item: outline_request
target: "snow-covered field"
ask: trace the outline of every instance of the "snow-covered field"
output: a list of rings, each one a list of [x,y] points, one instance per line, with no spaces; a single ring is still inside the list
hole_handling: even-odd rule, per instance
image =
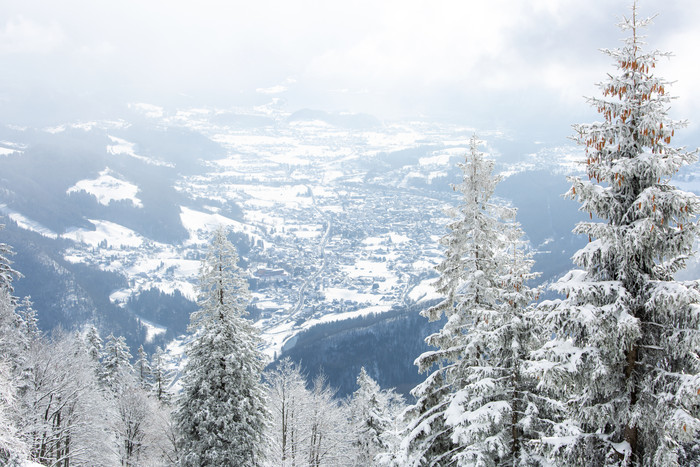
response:
[[[113,201],[129,200],[135,207],[142,207],[143,205],[141,201],[137,196],[139,189],[136,185],[116,177],[114,173],[108,167],[100,173],[98,178],[91,180],[81,180],[67,190],[67,193],[78,192],[83,191],[94,196],[100,204],[107,206]]]
[[[109,136],[109,138],[114,144],[107,146],[107,153],[114,155],[121,155],[131,157],[148,164],[162,166],[173,167],[173,165],[153,158],[137,154],[136,151],[136,144],[114,136]]]
[[[56,233],[39,223],[26,217],[18,212],[11,209],[4,204],[0,204],[0,213],[6,215],[20,227],[20,228],[37,233],[48,238],[52,238],[54,239],[58,237]]]

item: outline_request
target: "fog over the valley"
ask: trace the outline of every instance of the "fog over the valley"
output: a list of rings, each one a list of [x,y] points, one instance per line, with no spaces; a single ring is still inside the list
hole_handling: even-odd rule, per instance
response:
[[[622,14],[629,14],[629,0],[597,0],[589,2],[552,0],[474,2],[366,1],[348,2],[284,1],[236,2],[207,0],[197,2],[164,0],[105,2],[27,0],[0,4],[0,58],[4,72],[0,76],[0,118],[7,123],[32,124],[115,116],[128,102],[146,102],[168,107],[263,105],[272,101],[292,111],[302,108],[369,113],[383,119],[412,118],[450,119],[483,127],[512,128],[540,135],[568,136],[570,123],[595,118],[582,96],[596,95],[595,83],[603,79],[613,63],[598,50],[616,46],[624,34],[614,26]],[[700,125],[700,93],[697,89],[700,4],[690,0],[675,1],[645,0],[638,2],[641,16],[659,14],[645,33],[651,47],[674,52],[674,58],[659,66],[659,74],[677,83],[671,92],[680,98],[672,109],[673,116],[690,120],[693,131]]]

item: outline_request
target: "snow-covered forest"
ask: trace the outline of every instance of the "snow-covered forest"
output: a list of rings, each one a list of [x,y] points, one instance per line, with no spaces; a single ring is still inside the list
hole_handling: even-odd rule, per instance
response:
[[[665,466],[700,465],[700,280],[676,280],[692,255],[699,229],[700,197],[674,187],[674,174],[697,161],[697,151],[673,146],[673,138],[687,123],[669,118],[673,85],[657,74],[657,65],[670,54],[649,48],[642,35],[652,20],[640,18],[635,5],[620,25],[626,37],[621,47],[603,50],[615,66],[599,85],[601,95],[587,99],[600,118],[597,122],[574,124],[574,139],[584,150],[584,176],[570,176],[568,196],[589,219],[576,225],[575,232],[588,238],[588,243],[574,255],[572,269],[546,289],[533,284],[540,273],[534,270],[533,252],[516,217],[517,211],[493,195],[501,179],[477,134],[459,166],[461,182],[452,187],[462,200],[448,212],[451,219],[439,244],[443,255],[433,287],[442,300],[420,312],[426,320],[445,322],[440,330],[423,338],[432,350],[416,356],[415,364],[426,379],[411,391],[412,400],[378,384],[362,367],[354,393],[341,399],[323,376],[309,378],[301,365],[287,358],[271,362],[261,349],[260,331],[246,313],[252,294],[226,227],[216,230],[201,261],[196,311],[191,316],[185,353],[188,361],[179,373],[166,363],[163,348],[148,355],[143,347],[132,353],[122,335],[101,335],[95,326],[41,333],[30,297],[16,297],[13,284],[23,273],[14,269],[12,245],[0,243],[0,457],[1,465],[90,466],[416,466]],[[540,298],[553,290],[559,298]]]

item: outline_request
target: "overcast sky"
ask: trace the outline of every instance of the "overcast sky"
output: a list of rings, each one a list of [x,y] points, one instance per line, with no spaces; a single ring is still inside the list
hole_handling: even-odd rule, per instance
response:
[[[0,105],[39,113],[44,101],[52,101],[58,108],[73,97],[85,105],[106,106],[133,100],[162,105],[222,105],[261,103],[276,97],[284,100],[289,111],[306,107],[337,111],[366,112],[382,118],[447,118],[467,124],[478,122],[508,126],[571,122],[590,114],[582,96],[596,94],[595,84],[612,71],[611,62],[597,49],[617,47],[624,34],[615,26],[621,16],[630,14],[630,0],[569,0],[339,1],[281,0],[229,1],[199,0],[42,1],[26,0],[0,3]],[[700,3],[695,0],[639,0],[641,15],[660,14],[645,33],[650,47],[674,52],[675,57],[656,69],[663,76],[676,81],[673,115],[691,120],[694,128],[700,124],[700,103],[698,51],[700,44]],[[5,120],[12,118],[5,112],[0,115]]]

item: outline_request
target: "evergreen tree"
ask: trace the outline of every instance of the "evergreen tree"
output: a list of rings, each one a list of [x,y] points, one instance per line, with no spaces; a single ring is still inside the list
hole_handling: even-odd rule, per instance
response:
[[[588,99],[604,118],[598,123],[575,125],[577,143],[585,147],[587,178],[570,177],[572,186],[567,195],[581,203],[580,209],[591,214],[591,221],[579,223],[574,232],[588,236],[589,244],[575,254],[573,261],[580,269],[570,271],[553,286],[567,298],[546,303],[538,317],[555,337],[536,352],[542,389],[557,394],[567,414],[556,427],[556,436],[542,439],[552,459],[567,465],[677,465],[700,434],[700,382],[698,352],[700,345],[700,290],[697,282],[674,282],[674,274],[684,266],[698,232],[697,215],[700,210],[699,197],[671,186],[669,178],[683,166],[695,161],[697,155],[671,146],[671,139],[684,123],[670,120],[667,113],[671,99],[667,91],[670,84],[656,74],[657,63],[669,54],[646,50],[639,30],[651,20],[638,20],[635,4],[631,18],[625,18],[620,26],[628,35],[622,48],[603,51],[614,60],[617,71],[599,85],[604,97]]]
[[[421,372],[439,366],[412,392],[418,403],[407,412],[410,419],[404,445],[407,452],[405,462],[411,465],[490,465],[527,462],[531,456],[523,447],[523,439],[532,436],[528,431],[532,425],[525,414],[533,411],[528,382],[520,367],[528,349],[530,331],[524,310],[537,294],[525,284],[535,276],[530,270],[532,264],[522,239],[522,232],[514,219],[515,211],[493,202],[491,197],[500,178],[493,175],[493,163],[478,151],[478,140],[473,136],[465,163],[460,164],[464,181],[454,188],[462,193],[462,204],[451,215],[457,219],[448,225],[450,232],[440,241],[446,248],[445,259],[436,269],[441,273],[435,287],[446,299],[422,313],[431,320],[437,320],[444,314],[448,320],[440,331],[426,338],[426,342],[439,350],[426,352],[416,360]]]
[[[107,338],[103,351],[102,364],[100,375],[100,380],[104,386],[116,393],[120,393],[127,387],[131,385],[133,377],[133,368],[131,364],[131,356],[129,349],[123,336],[116,337],[112,332]]]
[[[103,345],[103,341],[101,338],[97,329],[94,325],[89,325],[86,332],[85,337],[85,343],[89,357],[98,364],[102,355]]]
[[[154,352],[150,363],[151,381],[151,391],[160,402],[167,404],[170,402],[171,398],[170,390],[169,389],[173,381],[173,371],[167,367],[167,363],[165,357],[165,353],[161,347],[157,347],[155,352]]]
[[[147,390],[151,387],[152,383],[152,369],[147,355],[142,345],[140,345],[138,351],[138,357],[134,365],[135,374],[139,384],[142,388]]]
[[[224,231],[220,229],[215,232],[210,249],[202,265],[200,279],[199,310],[192,314],[190,329],[194,336],[187,349],[188,360],[182,376],[183,390],[178,402],[177,421],[182,436],[181,451],[181,463],[188,466],[221,465],[241,465],[252,466],[262,464],[263,435],[268,418],[261,379],[263,356],[257,349],[259,341],[258,332],[251,322],[244,317],[249,297],[247,282],[237,265],[238,257],[234,247],[227,239]]]
[[[4,243],[0,243],[0,291],[6,291],[13,300],[13,305],[15,302],[15,298],[11,295],[15,292],[11,281],[22,276],[22,275],[11,267],[12,261],[8,258],[15,254],[11,247]],[[4,225],[0,223],[0,230],[4,229]]]
[[[41,334],[38,325],[38,321],[36,311],[33,307],[33,303],[28,295],[22,299],[21,303],[17,309],[17,313],[23,322],[24,330],[28,339],[37,339]]]

